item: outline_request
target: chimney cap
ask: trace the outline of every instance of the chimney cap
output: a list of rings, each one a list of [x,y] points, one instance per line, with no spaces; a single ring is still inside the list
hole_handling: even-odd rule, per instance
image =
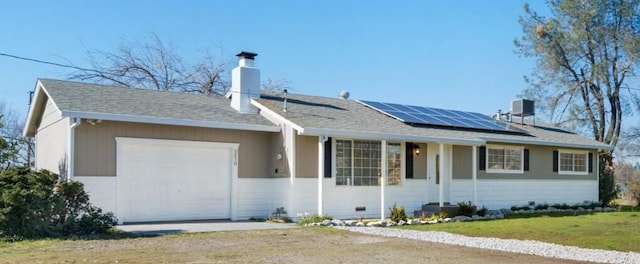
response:
[[[256,53],[244,51],[242,51],[235,56],[238,56],[240,58],[244,58],[252,60],[254,60],[254,59],[258,54]]]

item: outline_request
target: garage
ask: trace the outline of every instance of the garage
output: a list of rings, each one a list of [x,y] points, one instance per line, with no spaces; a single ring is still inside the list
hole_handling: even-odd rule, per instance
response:
[[[237,150],[237,144],[171,140],[128,138],[116,138],[117,144],[117,216],[120,222],[170,221],[181,220],[229,219],[231,215],[232,178],[238,173],[234,163],[234,154]]]

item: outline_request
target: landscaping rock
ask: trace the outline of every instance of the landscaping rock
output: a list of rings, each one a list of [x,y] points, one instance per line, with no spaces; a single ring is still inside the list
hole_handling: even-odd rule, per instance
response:
[[[322,221],[321,224],[323,226],[327,226],[331,225],[331,220],[326,219]]]
[[[460,216],[453,217],[452,220],[455,221],[469,221],[473,219],[469,217],[464,215],[458,215]]]
[[[379,221],[375,221],[377,222],[370,222],[365,225],[368,227],[379,227],[381,226],[381,222]]]
[[[366,225],[362,222],[358,221],[355,225],[355,226],[359,227],[363,227]]]
[[[474,220],[479,220],[483,218],[478,215],[474,214],[471,218]]]
[[[398,221],[397,225],[400,226],[407,224],[407,222],[403,220],[399,220],[401,221]]]
[[[413,219],[408,220],[408,222],[407,223],[411,225],[414,225],[421,224],[421,220],[417,218]]]
[[[331,221],[331,225],[334,226],[345,226],[345,224],[342,220],[336,219],[332,220]]]

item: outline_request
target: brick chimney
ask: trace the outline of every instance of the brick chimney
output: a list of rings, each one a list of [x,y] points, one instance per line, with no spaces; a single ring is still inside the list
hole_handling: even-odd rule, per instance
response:
[[[250,104],[251,98],[260,98],[260,71],[254,67],[254,58],[258,55],[255,53],[243,51],[236,55],[239,59],[239,65],[232,70],[231,102],[232,107],[239,112],[244,113],[257,113],[259,110]]]

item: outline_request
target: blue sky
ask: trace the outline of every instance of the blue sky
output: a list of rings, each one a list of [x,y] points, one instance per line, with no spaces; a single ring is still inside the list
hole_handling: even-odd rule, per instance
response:
[[[522,77],[533,70],[534,60],[519,57],[514,52],[513,40],[522,34],[517,19],[523,12],[524,1],[514,0],[472,1],[162,1],[4,1],[0,10],[0,52],[48,61],[86,66],[86,50],[114,51],[122,41],[142,41],[152,33],[171,43],[186,62],[198,60],[206,49],[224,61],[233,61],[236,53],[243,50],[257,52],[256,64],[261,70],[263,79],[288,79],[291,92],[336,97],[341,89],[350,91],[351,98],[463,110],[490,114],[499,109],[508,110],[510,103],[526,85]],[[39,77],[64,79],[70,73],[68,69],[18,60],[0,56],[0,99],[24,117],[28,109],[28,94]],[[545,11],[546,7],[543,1],[529,1],[534,10]]]

